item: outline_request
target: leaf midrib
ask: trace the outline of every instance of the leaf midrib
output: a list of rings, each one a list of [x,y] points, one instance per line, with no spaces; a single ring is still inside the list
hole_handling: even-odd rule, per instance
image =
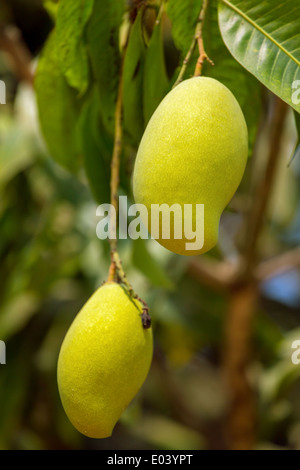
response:
[[[262,34],[266,37],[283,52],[293,61],[299,66],[300,66],[300,62],[293,56],[279,43],[268,33],[256,23],[245,13],[227,0],[218,0],[225,4],[228,8],[230,8],[238,14],[255,28]]]

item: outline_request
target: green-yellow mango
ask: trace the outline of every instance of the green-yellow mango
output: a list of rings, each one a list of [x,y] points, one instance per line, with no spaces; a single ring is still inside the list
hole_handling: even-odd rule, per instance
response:
[[[143,307],[139,301],[131,298],[126,290],[120,285],[114,282],[105,284],[97,289],[75,318],[66,335],[59,353],[57,373],[59,391],[63,406],[69,419],[76,429],[86,436],[94,438],[105,438],[110,436],[116,423],[125,409],[135,396],[145,380],[150,367],[153,353],[152,330],[143,328],[141,316]]]
[[[192,255],[204,253],[214,247],[218,240],[219,223],[221,214],[232,198],[240,183],[245,169],[248,153],[248,135],[246,123],[241,109],[236,99],[229,89],[217,80],[206,77],[194,77],[184,81],[169,92],[160,104],[152,116],[141,140],[136,159],[133,177],[133,190],[136,203],[145,205],[147,209],[146,216],[141,213],[142,218],[153,237],[162,245],[173,252],[184,255]],[[196,224],[196,204],[204,205],[204,241],[198,249],[195,243],[192,250],[187,244],[191,242],[190,233],[186,236],[183,225],[181,239],[174,231],[174,221],[171,216],[171,231],[169,239],[164,239],[161,233],[157,236],[157,227],[151,218],[151,206],[168,204],[168,209],[162,209],[162,213],[170,214],[169,208],[175,204],[179,204],[184,216],[184,205],[192,205],[193,211],[183,219],[185,224],[189,221],[195,232],[194,239],[200,227]]]

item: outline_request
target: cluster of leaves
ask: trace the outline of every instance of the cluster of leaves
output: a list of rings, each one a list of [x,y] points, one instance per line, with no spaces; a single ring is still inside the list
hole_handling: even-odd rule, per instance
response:
[[[109,179],[114,130],[114,116],[117,92],[121,69],[121,50],[128,39],[123,71],[123,121],[125,144],[123,154],[121,182],[126,192],[130,193],[130,176],[132,168],[132,155],[136,150],[146,125],[154,110],[173,84],[180,64],[191,44],[202,0],[167,0],[169,2],[112,0],[108,2],[97,2],[93,0],[61,0],[57,3],[46,2],[55,19],[55,25],[40,59],[35,84],[42,130],[51,155],[56,161],[72,172],[84,168],[96,201],[100,203],[109,201]],[[293,84],[299,77],[300,52],[297,41],[297,18],[294,13],[297,6],[295,0],[290,0],[279,6],[272,0],[257,5],[255,1],[211,0],[206,16],[203,34],[206,50],[215,63],[214,67],[206,63],[203,73],[219,80],[229,87],[240,103],[246,118],[249,131],[249,146],[251,154],[258,125],[261,105],[261,83],[290,104],[294,108],[298,125],[300,107],[293,98]],[[186,74],[186,78],[192,75],[197,55],[195,51]]]
[[[1,367],[0,386],[0,440],[0,448],[105,448],[106,442],[86,442],[67,421],[59,400],[56,385],[56,363],[59,346],[74,315],[107,273],[109,261],[108,246],[95,239],[94,204],[88,187],[78,180],[84,169],[95,200],[100,203],[109,201],[109,175],[114,133],[114,113],[121,66],[121,49],[130,27],[130,32],[124,67],[124,91],[123,114],[124,140],[121,181],[123,191],[130,193],[130,169],[141,135],[154,109],[172,85],[192,40],[202,0],[169,0],[158,24],[160,2],[81,0],[49,1],[45,4],[56,22],[39,61],[35,84],[41,126],[51,157],[71,173],[63,171],[41,151],[27,134],[24,121],[19,125],[16,116],[7,119],[1,114],[0,186],[2,194],[0,210],[1,243],[0,336],[7,344],[7,366]],[[125,414],[109,445],[116,448],[194,449],[223,446],[217,439],[227,398],[220,376],[221,342],[226,301],[224,297],[201,286],[188,273],[186,260],[163,251],[155,244],[125,240],[119,243],[125,270],[140,294],[150,304],[155,326],[156,353],[151,372],[142,394]],[[205,48],[216,66],[204,65],[203,74],[217,78],[231,89],[241,104],[248,124],[251,146],[254,141],[259,118],[261,102],[261,82],[299,111],[290,100],[290,80],[299,76],[299,47],[295,37],[297,0],[290,0],[280,4],[274,0],[258,3],[253,0],[211,0],[204,25]],[[290,340],[299,338],[299,291],[297,284],[291,292],[291,282],[280,277],[277,284],[263,285],[261,302],[254,328],[255,353],[253,373],[257,379],[260,404],[260,441],[266,447],[274,445],[299,447],[299,369],[290,363]],[[284,227],[275,227],[264,245],[286,248],[299,242],[299,222],[296,217],[290,226],[289,239],[283,241]],[[288,180],[288,191],[279,194],[286,208],[299,203],[299,179],[283,172]],[[193,75],[197,53],[196,49],[185,76]],[[284,335],[288,330],[291,336],[283,343]],[[191,429],[203,422],[203,429]],[[277,298],[283,289],[286,298]]]
[[[39,63],[35,84],[37,94],[41,126],[52,157],[70,171],[76,172],[83,166],[96,201],[100,203],[109,202],[109,179],[114,130],[114,115],[121,63],[120,43],[126,41],[127,30],[131,25],[130,12],[124,1],[114,0],[109,2],[77,1],[62,0],[57,6],[55,27],[49,38]],[[162,23],[154,25],[156,13],[151,14],[143,4],[135,12],[135,19],[130,31],[123,73],[124,100],[123,107],[125,142],[129,145],[123,155],[122,182],[127,191],[130,172],[131,146],[135,147],[139,142],[146,123],[153,111],[168,89],[169,81],[166,70],[162,46]]]

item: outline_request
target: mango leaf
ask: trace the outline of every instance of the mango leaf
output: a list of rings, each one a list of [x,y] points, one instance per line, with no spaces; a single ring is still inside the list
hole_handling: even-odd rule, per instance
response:
[[[139,269],[149,280],[152,284],[152,285],[170,289],[172,288],[172,282],[168,277],[164,270],[157,260],[150,254],[147,248],[146,244],[144,240],[139,238],[133,241],[132,261],[135,267]]]
[[[143,9],[141,8],[132,27],[126,52],[123,75],[123,86],[124,90],[123,95],[123,110],[124,130],[129,136],[132,142],[137,144],[140,140],[144,130],[143,107],[143,82],[144,64],[146,47],[144,42],[142,26]]]
[[[177,48],[185,54],[188,50],[190,46],[195,30],[197,19],[198,19],[202,3],[202,0],[169,0],[167,4],[167,12],[172,24],[172,37]]]
[[[60,0],[56,20],[56,43],[58,51],[58,56],[60,67],[70,86],[75,88],[82,94],[86,91],[89,81],[89,68],[88,57],[83,38],[84,31],[87,23],[92,13],[94,0]]]
[[[2,340],[7,341],[11,337],[24,328],[24,327],[32,316],[37,313],[40,302],[38,298],[35,293],[31,292],[24,292],[10,298],[7,303],[3,304],[0,319],[0,336]]]
[[[84,158],[84,165],[90,188],[96,201],[100,204],[109,202],[110,198],[110,188],[109,184],[110,178],[110,159],[112,154],[113,142],[107,134],[102,124],[99,112],[99,95],[98,90],[95,86],[82,109],[81,115],[78,124],[78,133],[80,136],[80,140],[82,151]]]
[[[143,106],[145,125],[148,122],[151,116],[167,92],[169,85],[169,81],[166,69],[163,44],[162,27],[162,22],[160,21],[155,27],[150,40],[145,59],[144,76],[144,93]]]
[[[236,61],[225,46],[220,34],[218,22],[217,0],[212,0],[209,4],[209,8],[206,15],[203,34],[206,51],[214,63],[214,67],[206,61],[203,68],[203,75],[212,77],[218,80],[230,89],[238,101],[243,111],[247,124],[249,136],[249,154],[251,156],[256,135],[261,107],[261,84],[244,68]]]
[[[253,0],[219,0],[219,23],[222,36],[225,43],[232,55],[250,72],[270,90],[300,113],[300,104],[295,96],[295,86],[300,78],[300,50],[299,33],[300,27],[299,0],[288,0],[281,2],[274,0],[267,0],[260,2]]]
[[[76,95],[76,91],[69,87],[60,69],[57,53],[55,31],[53,31],[49,37],[40,58],[35,79],[35,86],[40,125],[45,140],[52,158],[67,169],[74,172],[78,167],[80,151],[77,140],[76,131],[76,125],[80,109],[81,103]]]
[[[121,24],[124,7],[124,0],[118,0],[102,1],[97,0],[94,4],[93,12],[87,28],[87,45],[88,51],[91,61],[93,74],[98,86],[100,102],[100,109],[104,125],[113,135],[114,127],[114,116],[120,67],[119,34],[119,29]]]

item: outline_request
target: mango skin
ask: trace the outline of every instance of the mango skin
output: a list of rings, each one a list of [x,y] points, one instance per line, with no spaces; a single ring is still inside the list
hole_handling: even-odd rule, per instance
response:
[[[236,99],[229,89],[217,80],[206,77],[193,77],[182,82],[166,95],[150,119],[139,146],[133,174],[133,192],[136,203],[144,204],[148,211],[148,229],[151,234],[151,204],[167,204],[171,206],[176,203],[181,204],[193,204],[193,225],[195,221],[195,204],[204,204],[204,246],[198,250],[186,250],[186,243],[191,241],[184,236],[180,239],[164,239],[160,237],[156,240],[172,252],[183,255],[195,255],[207,252],[217,244],[220,216],[232,198],[240,183],[244,172],[248,155],[248,131],[242,111]]]
[[[143,328],[141,318],[142,309],[140,302],[131,299],[125,289],[116,283],[107,283],[96,290],[75,318],[68,331],[62,344],[58,360],[57,375],[59,392],[64,409],[70,421],[79,432],[91,438],[105,438],[111,436],[114,426],[125,409],[137,393],[145,380],[151,364],[153,352],[152,330]]]

